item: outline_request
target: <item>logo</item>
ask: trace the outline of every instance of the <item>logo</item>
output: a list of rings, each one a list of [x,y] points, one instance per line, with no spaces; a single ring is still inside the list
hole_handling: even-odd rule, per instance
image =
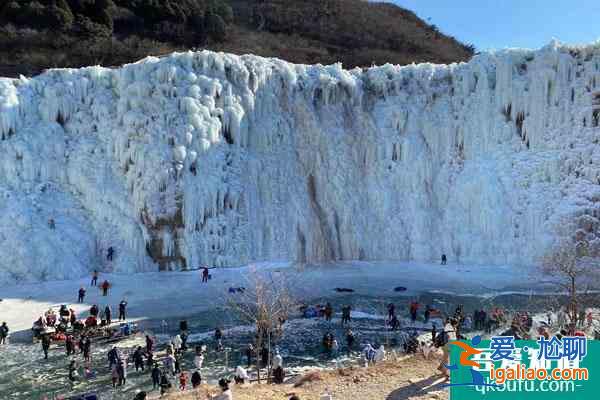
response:
[[[498,386],[495,384],[489,384],[485,382],[482,374],[474,368],[480,369],[481,367],[480,363],[470,360],[469,357],[478,355],[483,352],[474,348],[465,342],[457,341],[453,341],[449,343],[449,345],[458,347],[462,350],[459,354],[459,366],[474,367],[468,369],[471,374],[472,381],[463,383],[451,383],[443,386],[445,387],[460,386]],[[471,345],[478,346],[481,342],[481,336],[475,336],[471,341]],[[454,363],[453,365],[446,365],[446,368],[451,371],[457,370],[460,367]]]
[[[546,400],[572,398],[579,400],[596,399],[600,385],[590,378],[592,368],[600,368],[600,346],[598,342],[589,341],[584,337],[541,337],[536,341],[525,341],[517,340],[512,336],[495,336],[487,341],[483,341],[478,335],[469,341],[450,341],[450,365],[445,366],[450,370],[451,378],[449,385],[452,400],[466,400],[486,398],[516,400],[542,398]]]

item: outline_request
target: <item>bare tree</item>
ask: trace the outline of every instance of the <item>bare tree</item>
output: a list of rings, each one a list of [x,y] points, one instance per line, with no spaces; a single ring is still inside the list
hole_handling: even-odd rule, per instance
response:
[[[578,318],[578,314],[581,304],[581,298],[591,289],[600,282],[600,271],[598,267],[589,256],[589,244],[585,239],[579,240],[566,238],[557,243],[544,258],[541,267],[541,271],[545,276],[550,277],[553,284],[567,292],[568,297],[567,314],[571,322],[575,324]]]
[[[296,307],[297,303],[291,293],[289,285],[284,274],[267,271],[262,273],[253,268],[246,278],[246,285],[243,292],[229,298],[227,302],[230,309],[243,321],[254,326],[256,330],[256,341],[255,345],[256,357],[256,369],[259,384],[261,380],[259,362],[262,348],[266,347],[269,353],[267,368],[267,376],[270,377],[271,371],[271,354],[272,346],[282,337],[284,325]]]

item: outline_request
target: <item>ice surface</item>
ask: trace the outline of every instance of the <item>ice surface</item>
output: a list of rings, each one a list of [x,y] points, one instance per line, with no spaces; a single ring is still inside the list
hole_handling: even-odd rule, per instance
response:
[[[445,252],[451,261],[466,263],[534,264],[556,237],[555,230],[559,225],[588,236],[597,252],[600,246],[596,236],[600,214],[600,46],[574,48],[552,43],[539,51],[511,50],[480,54],[467,64],[391,66],[345,71],[340,65],[318,66],[294,65],[275,59],[205,52],[174,54],[160,59],[150,58],[116,69],[92,67],[75,70],[51,70],[35,78],[0,79],[0,284],[83,276],[94,268],[125,273],[154,270],[191,268],[204,264],[230,266],[265,260],[319,261],[338,260],[436,260]],[[104,255],[109,246],[116,248],[115,259],[108,263]]]

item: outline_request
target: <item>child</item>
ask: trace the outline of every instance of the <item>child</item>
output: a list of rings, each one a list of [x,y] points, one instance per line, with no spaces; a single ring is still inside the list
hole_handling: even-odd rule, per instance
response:
[[[180,389],[181,391],[185,391],[187,382],[187,375],[185,372],[181,372],[179,379],[180,383]]]

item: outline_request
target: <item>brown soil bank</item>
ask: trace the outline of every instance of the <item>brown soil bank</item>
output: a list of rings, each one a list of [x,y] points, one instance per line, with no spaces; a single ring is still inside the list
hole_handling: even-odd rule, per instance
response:
[[[400,358],[397,362],[392,360],[367,368],[355,367],[331,371],[314,372],[295,379],[296,383],[300,378],[307,381],[297,387],[293,384],[275,385],[255,385],[233,386],[234,400],[286,400],[293,394],[298,395],[301,400],[319,400],[321,395],[328,390],[334,400],[403,400],[448,399],[448,392],[442,388],[444,381],[436,369],[439,364],[439,358],[427,360],[420,356]],[[204,386],[201,390],[169,395],[168,400],[193,400],[206,399],[207,393],[214,394],[218,393],[217,388]]]

